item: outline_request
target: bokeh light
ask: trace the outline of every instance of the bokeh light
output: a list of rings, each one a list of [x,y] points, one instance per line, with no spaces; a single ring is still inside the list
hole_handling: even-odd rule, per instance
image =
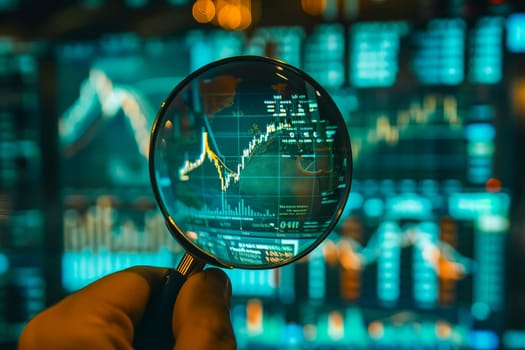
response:
[[[216,11],[214,2],[210,0],[197,0],[194,4],[192,8],[192,14],[195,20],[200,23],[208,23],[212,21],[215,16]]]
[[[326,7],[326,0],[301,0],[301,6],[304,12],[308,13],[307,14],[316,16],[317,15],[321,15],[324,11]]]
[[[248,28],[252,23],[252,11],[251,0],[196,0],[193,5],[192,9],[192,13],[195,20],[200,23],[209,23],[211,22],[227,30],[243,30]]]
[[[232,4],[227,3],[222,6],[218,12],[218,22],[221,27],[225,29],[232,30],[239,28],[241,23],[241,14],[240,7]]]

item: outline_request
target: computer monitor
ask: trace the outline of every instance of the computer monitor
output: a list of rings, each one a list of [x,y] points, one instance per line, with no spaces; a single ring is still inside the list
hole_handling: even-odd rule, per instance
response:
[[[525,345],[525,328],[517,322],[508,298],[519,286],[509,274],[520,248],[508,246],[512,236],[512,209],[519,205],[516,158],[520,151],[514,138],[523,106],[518,97],[525,91],[524,78],[518,63],[524,50],[525,14],[487,14],[468,21],[459,17],[316,24],[311,28],[289,26],[256,28],[250,33],[209,30],[193,31],[167,38],[141,38],[132,34],[108,36],[100,40],[61,43],[56,50],[63,212],[62,283],[71,292],[105,274],[135,264],[174,266],[182,251],[166,230],[152,194],[147,171],[148,134],[161,102],[182,78],[206,63],[225,57],[244,54],[270,55],[296,65],[322,84],[330,93],[344,116],[353,147],[354,171],[350,197],[340,221],[325,243],[300,262],[273,270],[227,270],[233,285],[232,319],[240,348],[468,348],[477,349],[518,348]]]

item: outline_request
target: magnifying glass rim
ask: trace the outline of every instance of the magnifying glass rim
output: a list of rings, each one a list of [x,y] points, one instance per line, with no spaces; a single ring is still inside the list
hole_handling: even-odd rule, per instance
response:
[[[340,218],[349,196],[353,174],[353,162],[350,138],[342,115],[334,101],[325,89],[309,75],[295,67],[277,59],[263,56],[243,55],[225,58],[215,61],[203,66],[191,73],[179,83],[175,87],[163,102],[156,117],[152,128],[149,149],[149,167],[150,179],[155,197],[171,235],[180,243],[185,250],[193,256],[203,261],[220,267],[250,269],[254,270],[261,269],[270,269],[280,267],[301,259],[317,247],[324,241],[334,228]],[[173,100],[181,91],[187,87],[192,80],[215,67],[237,62],[261,62],[265,64],[280,66],[285,70],[290,71],[303,79],[322,95],[329,100],[329,104],[333,104],[336,114],[333,119],[339,118],[342,124],[338,131],[344,132],[343,136],[346,142],[347,173],[344,192],[329,226],[324,231],[310,246],[300,253],[277,263],[256,265],[240,264],[233,264],[219,259],[203,249],[186,237],[183,231],[169,213],[164,203],[156,180],[155,163],[155,151],[159,132],[165,119],[166,113]]]

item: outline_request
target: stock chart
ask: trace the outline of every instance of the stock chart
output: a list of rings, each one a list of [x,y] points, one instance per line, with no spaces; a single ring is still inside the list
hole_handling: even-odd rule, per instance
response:
[[[301,255],[327,234],[345,200],[351,176],[351,152],[345,125],[335,104],[321,88],[305,78],[304,74],[276,60],[262,59],[258,55],[221,61],[198,71],[176,89],[163,106],[152,133],[151,168],[154,173],[153,184],[162,212],[171,218],[186,239],[217,259],[232,267],[273,266]]]
[[[521,333],[506,324],[506,261],[513,182],[508,165],[515,151],[507,130],[513,123],[507,97],[514,82],[503,73],[512,71],[511,63],[525,47],[518,34],[525,26],[522,15],[490,16],[467,22],[459,18],[430,19],[423,24],[406,21],[319,25],[308,31],[298,27],[260,28],[249,36],[237,32],[195,31],[175,40],[143,39],[127,35],[94,42],[73,42],[57,48],[61,95],[58,99],[64,192],[64,226],[63,283],[70,292],[107,273],[135,264],[174,265],[183,250],[169,235],[152,196],[147,170],[147,150],[151,126],[163,99],[181,79],[204,64],[220,58],[242,54],[266,54],[290,62],[308,73],[325,87],[341,110],[351,139],[354,163],[351,194],[338,224],[324,244],[297,263],[274,270],[228,270],[234,293],[232,317],[240,348],[403,348],[478,349],[517,348]],[[214,148],[218,138],[228,139],[228,129],[212,134],[203,131],[194,139],[195,147],[178,168],[181,177],[195,177],[199,168],[215,175],[216,191],[228,189],[241,174],[242,158],[226,169],[223,161],[226,150]],[[223,201],[207,207],[201,214],[223,218],[245,213],[258,218],[271,218],[274,212],[259,210],[249,202],[226,196]],[[251,152],[284,124],[256,123],[249,138],[231,153]],[[278,112],[285,101],[267,98],[265,113]],[[261,186],[255,166],[249,188]],[[308,173],[307,163],[299,158],[293,165]]]

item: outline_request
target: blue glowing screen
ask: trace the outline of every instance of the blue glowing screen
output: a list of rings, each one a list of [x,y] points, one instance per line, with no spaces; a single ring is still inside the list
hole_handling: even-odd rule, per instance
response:
[[[295,26],[259,28],[250,33],[216,31],[194,31],[172,38],[140,38],[130,35],[112,36],[96,42],[75,42],[62,45],[57,49],[59,96],[56,104],[59,114],[63,191],[63,286],[70,292],[105,274],[135,264],[174,266],[184,251],[168,232],[154,199],[147,170],[148,143],[153,120],[163,100],[184,77],[205,64],[221,58],[243,54],[267,55],[286,61],[307,72],[327,90],[341,112],[351,139],[354,165],[351,193],[338,224],[323,244],[295,264],[268,270],[226,270],[232,280],[234,296],[232,317],[240,349],[257,348],[396,348],[497,349],[504,344],[515,346],[525,339],[519,328],[505,334],[507,257],[513,192],[511,161],[512,141],[505,132],[515,111],[508,105],[510,85],[503,72],[511,69],[504,52],[522,52],[520,15],[488,16],[470,22],[459,18],[438,18],[416,23],[408,21],[320,24],[308,29]],[[245,203],[238,202],[236,207],[254,210]]]

